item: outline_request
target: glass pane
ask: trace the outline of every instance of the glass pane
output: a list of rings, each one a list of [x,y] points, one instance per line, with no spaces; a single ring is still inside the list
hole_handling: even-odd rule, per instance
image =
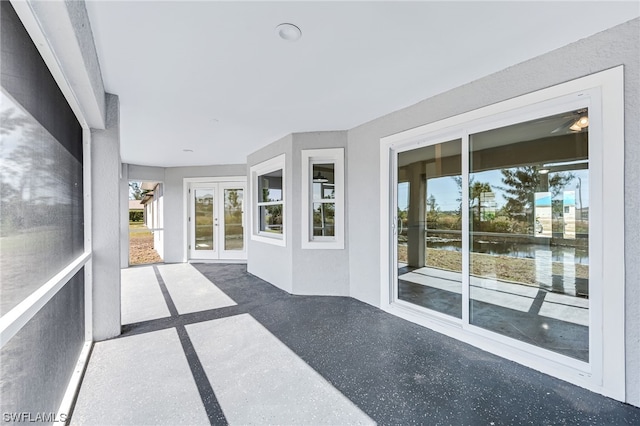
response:
[[[258,201],[262,202],[283,201],[282,184],[282,168],[264,175],[260,175],[258,178]]]
[[[461,141],[460,139],[403,152],[398,154],[397,216],[398,220],[397,237],[398,298],[460,319],[462,315],[461,278],[462,264],[461,245]]]
[[[194,189],[195,199],[195,250],[214,250],[214,214],[214,204],[213,189]]]
[[[313,236],[331,237],[335,236],[335,203],[313,203]]]
[[[537,346],[585,361],[589,361],[589,258],[588,254],[589,232],[588,110],[582,109],[472,135],[470,149],[470,185],[469,189],[470,245],[470,323]]]
[[[224,194],[225,206],[224,204],[225,226],[224,249],[228,251],[231,250],[243,250],[244,243],[243,238],[244,234],[242,218],[243,216],[243,189],[240,188],[236,189],[225,189]]]
[[[281,234],[283,233],[282,210],[282,204],[277,205],[259,206],[260,227],[260,231]]]
[[[312,234],[312,239],[319,239],[317,237],[335,237],[335,204],[333,201],[327,202],[326,201],[335,199],[335,165],[332,163],[323,163],[321,164],[312,164],[311,170],[312,176],[312,196],[313,200],[312,209],[312,221],[313,225]]]
[[[335,199],[335,180],[334,163],[328,164],[313,164],[312,169],[313,201],[320,200]]]

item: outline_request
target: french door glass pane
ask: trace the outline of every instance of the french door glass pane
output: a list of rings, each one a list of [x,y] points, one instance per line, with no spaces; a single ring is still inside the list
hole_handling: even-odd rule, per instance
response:
[[[589,361],[589,230],[588,110],[583,109],[470,135],[469,209],[470,241],[470,323],[506,336],[584,361]]]
[[[235,250],[243,250],[244,242],[243,240],[244,232],[242,219],[243,215],[243,188],[225,189],[224,192],[224,242],[224,249],[228,251]]]
[[[214,250],[214,228],[213,224],[214,220],[214,201],[213,190],[209,189],[195,189],[195,250]]]
[[[402,300],[458,318],[462,318],[462,295],[461,212],[461,140],[459,139],[398,153],[397,170],[398,181],[397,196],[397,244],[398,298]]]

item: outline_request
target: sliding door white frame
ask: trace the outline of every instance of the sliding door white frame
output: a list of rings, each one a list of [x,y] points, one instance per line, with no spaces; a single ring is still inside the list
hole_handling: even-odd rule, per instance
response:
[[[623,68],[619,67],[515,98],[381,139],[380,152],[381,229],[380,272],[381,308],[389,312],[498,355],[619,400],[625,400],[624,301],[624,136]],[[469,324],[468,310],[469,294],[463,295],[463,319],[455,319],[397,300],[395,261],[396,187],[395,157],[399,151],[462,137],[463,187],[468,186],[469,156],[468,134],[523,121],[549,112],[565,110],[576,104],[587,105],[594,120],[589,132],[589,149],[592,201],[594,207],[590,209],[590,247],[593,261],[590,266],[591,293],[590,298],[590,362],[586,363],[502,336]],[[468,234],[468,213],[463,210],[463,235]],[[468,287],[468,253],[463,259],[463,265]],[[602,291],[604,275],[607,277],[607,292]],[[463,190],[463,198],[468,199],[468,195]]]

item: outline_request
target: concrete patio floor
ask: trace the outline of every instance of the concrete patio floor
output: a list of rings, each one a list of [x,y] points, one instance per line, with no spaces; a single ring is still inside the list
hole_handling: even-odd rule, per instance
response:
[[[130,268],[122,271],[122,308],[123,332],[120,337],[95,344],[71,419],[71,424],[294,424],[298,425],[387,424],[640,424],[640,409],[615,401],[532,370],[398,318],[354,299],[341,297],[292,296],[247,273],[245,265],[199,264],[174,264]]]

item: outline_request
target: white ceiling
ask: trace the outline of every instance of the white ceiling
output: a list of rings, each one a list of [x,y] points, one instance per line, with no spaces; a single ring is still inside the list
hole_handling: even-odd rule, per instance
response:
[[[245,163],[248,154],[290,133],[295,132],[348,129],[378,117],[639,16],[639,2],[605,2],[328,2],[86,1],[107,92],[119,95],[121,110],[121,153],[123,162],[142,165],[173,166]],[[280,40],[273,29],[283,22],[295,23],[304,33],[298,43]]]

